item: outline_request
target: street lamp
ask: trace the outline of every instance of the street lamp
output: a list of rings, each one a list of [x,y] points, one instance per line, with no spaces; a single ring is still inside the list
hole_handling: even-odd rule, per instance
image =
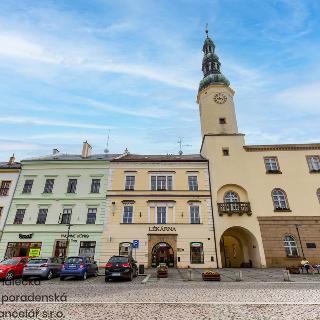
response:
[[[63,213],[60,213],[59,222],[59,224],[64,224],[68,227],[67,231],[67,235],[66,240],[67,238],[66,242],[67,240],[66,247],[66,258],[68,255],[69,250],[69,246],[70,230],[71,226],[74,226],[70,223],[71,219],[71,215],[69,216],[68,217],[67,221],[64,221],[63,217]],[[65,222],[67,223],[64,223]]]

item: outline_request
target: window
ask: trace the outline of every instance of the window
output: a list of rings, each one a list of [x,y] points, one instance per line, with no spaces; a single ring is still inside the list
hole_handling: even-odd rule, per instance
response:
[[[91,193],[99,193],[100,185],[100,179],[92,179],[91,188]]]
[[[203,264],[204,262],[203,244],[200,242],[192,242],[190,245],[190,260],[191,264]]]
[[[133,221],[133,206],[131,205],[126,205],[124,206],[123,217],[123,223],[126,224],[131,224]]]
[[[166,207],[157,207],[157,224],[166,224]]]
[[[49,209],[39,209],[38,217],[37,222],[37,224],[45,224],[47,216],[48,210]]]
[[[14,221],[13,223],[16,224],[22,224],[24,217],[26,209],[17,209]]]
[[[317,191],[317,196],[320,203],[320,187]]]
[[[67,193],[74,193],[76,192],[77,180],[78,179],[69,179],[67,190]]]
[[[54,179],[46,179],[46,180],[43,193],[52,193],[53,188],[54,184]]]
[[[67,241],[65,240],[56,240],[54,253],[55,257],[63,258],[66,257],[67,251]]]
[[[33,180],[28,180],[30,179],[26,180],[25,181],[25,182],[22,193],[31,193],[32,188],[33,184]]]
[[[80,243],[79,252],[79,256],[84,256],[89,257],[93,259],[94,259],[96,243],[95,241],[81,241]]]
[[[192,191],[197,191],[198,189],[198,185],[197,176],[188,176],[189,190]]]
[[[60,223],[63,224],[70,224],[72,212],[72,209],[70,208],[66,208],[62,210],[64,211],[63,212],[62,214]]]
[[[239,202],[239,196],[236,192],[232,191],[229,191],[225,193],[224,198],[224,202],[230,203],[231,202]]]
[[[166,190],[172,190],[172,176],[151,176],[151,190],[155,191]]]
[[[283,190],[279,189],[274,189],[272,192],[272,197],[274,205],[275,210],[280,210],[278,211],[285,210],[289,210],[286,194]]]
[[[125,186],[125,190],[134,190],[135,182],[135,176],[126,176]]]
[[[6,196],[8,195],[11,183],[11,181],[3,181],[1,182],[0,191],[0,196]]]
[[[295,240],[293,236],[289,235],[288,235],[284,237],[284,244],[286,255],[289,257],[297,257],[299,256],[298,252],[298,248]]]
[[[268,173],[280,173],[280,171],[277,157],[265,157],[264,160],[267,174]]]
[[[310,172],[320,172],[320,157],[318,156],[307,156],[307,159],[309,167]]]
[[[97,211],[97,208],[88,208],[87,219],[86,223],[89,224],[95,224]]]
[[[226,118],[219,118],[219,124],[226,124]]]
[[[200,217],[199,206],[195,206],[194,205],[190,206],[190,223],[193,224],[200,224]]]
[[[229,148],[223,148],[222,151],[223,156],[229,156]]]

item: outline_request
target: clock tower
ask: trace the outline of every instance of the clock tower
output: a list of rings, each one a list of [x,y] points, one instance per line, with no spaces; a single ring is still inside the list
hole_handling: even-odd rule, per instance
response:
[[[199,105],[202,139],[206,135],[233,135],[238,133],[237,123],[233,99],[234,92],[230,87],[230,83],[226,77],[220,72],[221,64],[218,57],[215,53],[215,46],[212,40],[208,35],[208,31],[206,28],[206,38],[204,42],[203,49],[204,56],[202,63],[203,78],[200,83],[198,92],[197,101]]]

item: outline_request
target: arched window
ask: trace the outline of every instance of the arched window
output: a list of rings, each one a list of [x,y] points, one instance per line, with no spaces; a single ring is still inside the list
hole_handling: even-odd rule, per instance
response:
[[[288,235],[284,237],[284,244],[286,255],[289,257],[297,257],[299,256],[298,252],[298,248],[294,237],[290,235]]]
[[[283,190],[279,189],[274,189],[272,192],[272,197],[274,205],[275,210],[288,210],[289,208],[286,194]]]
[[[239,202],[239,197],[237,193],[233,191],[229,191],[225,193],[224,198],[224,202],[228,203],[233,202]]]
[[[320,203],[320,187],[317,191],[317,196]]]

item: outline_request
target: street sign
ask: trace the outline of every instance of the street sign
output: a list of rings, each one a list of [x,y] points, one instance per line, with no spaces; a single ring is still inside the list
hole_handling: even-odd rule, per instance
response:
[[[134,249],[138,249],[139,247],[139,240],[133,240],[133,247]]]

